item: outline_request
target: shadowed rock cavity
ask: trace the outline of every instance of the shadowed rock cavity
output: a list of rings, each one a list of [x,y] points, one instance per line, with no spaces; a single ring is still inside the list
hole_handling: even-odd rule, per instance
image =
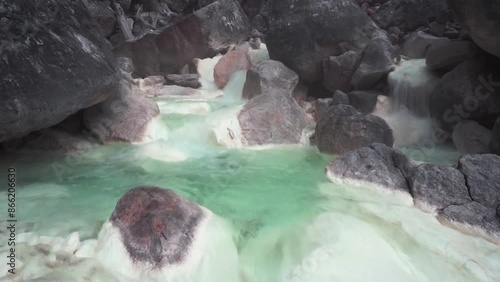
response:
[[[197,205],[179,196],[171,190],[150,186],[141,186],[128,191],[118,202],[110,220],[113,226],[118,228],[127,251],[132,259],[137,262],[149,263],[157,267],[161,267],[168,264],[177,264],[182,262],[188,254],[193,241],[197,227],[204,216],[203,210]]]

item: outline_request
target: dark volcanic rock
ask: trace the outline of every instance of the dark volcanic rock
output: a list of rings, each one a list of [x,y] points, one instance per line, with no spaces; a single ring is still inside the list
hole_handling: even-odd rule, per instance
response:
[[[438,87],[430,96],[429,107],[431,116],[441,128],[450,133],[451,133],[455,125],[462,120],[473,120],[488,127],[493,124],[497,117],[500,116],[500,71],[494,60],[491,62],[484,62],[480,60],[470,60],[461,64],[441,78]]]
[[[186,257],[194,239],[196,229],[204,216],[203,210],[195,204],[179,196],[171,190],[150,186],[141,186],[128,191],[118,202],[110,219],[113,226],[119,229],[123,243],[130,256],[134,261],[151,264],[155,267],[161,267],[165,265],[181,263]]]
[[[472,200],[470,197],[464,176],[460,171],[454,168],[443,165],[423,164],[417,167],[409,180],[411,192],[417,205],[426,210],[431,209],[430,211],[439,210],[451,205],[459,205],[464,204]]]
[[[500,118],[498,118],[495,123],[493,128],[492,135],[489,145],[491,152],[496,154],[499,155],[500,155]]]
[[[341,91],[338,90],[334,92],[332,99],[332,105],[337,105],[344,104],[349,105],[349,99],[348,95]]]
[[[475,228],[473,229],[481,228],[482,231],[490,235],[500,234],[500,219],[496,215],[495,209],[487,207],[477,202],[473,201],[460,205],[452,205],[445,208],[438,214],[440,220],[445,220],[457,224],[462,224]]]
[[[343,154],[355,149],[367,146],[373,143],[381,143],[391,147],[394,142],[392,131],[387,123],[381,118],[377,116],[360,114],[352,106],[346,105],[337,105],[329,108],[328,111],[317,124],[315,133],[316,143],[321,152],[332,154]]]
[[[459,123],[455,128],[452,134],[452,138],[457,150],[463,154],[481,154],[490,152],[489,145],[490,140],[492,135],[491,131],[474,121],[470,121],[466,120]]]
[[[269,29],[266,35],[266,42],[271,59],[280,61],[298,73],[299,77],[306,82],[315,82],[322,81],[323,73],[322,62],[330,56],[338,56],[348,51],[362,51],[368,45],[374,33],[378,28],[353,0],[320,0],[316,1],[302,0],[269,0],[262,10],[269,24]]]
[[[382,93],[375,91],[367,91],[357,90],[349,93],[349,104],[355,108],[360,112],[364,114],[368,114],[373,112],[377,104],[379,95],[382,95]]]
[[[500,0],[479,0],[475,1],[453,0],[448,0],[449,6],[456,19],[469,33],[473,39],[481,48],[494,55],[500,58],[500,33],[498,32],[500,29]]]
[[[392,26],[396,26],[405,31],[411,31],[416,29],[421,26],[427,26],[430,19],[446,15],[448,11],[446,0],[389,0],[378,9],[376,13],[372,15],[372,18],[376,24],[382,28],[386,29]]]
[[[180,86],[193,88],[197,88],[201,87],[201,84],[199,80],[199,75],[197,74],[170,74],[166,76],[166,84],[169,85],[176,85]]]
[[[460,158],[458,164],[458,169],[465,175],[466,183],[469,188],[470,194],[473,200],[478,202],[495,210],[500,204],[500,156],[489,154],[484,155],[465,155]]]
[[[247,73],[246,79],[243,90],[243,98],[250,99],[264,93],[271,93],[276,92],[275,90],[280,93],[292,93],[297,86],[299,81],[298,75],[280,62],[272,60],[266,60],[258,63],[250,69]]]
[[[221,58],[215,66],[213,71],[214,81],[217,87],[220,89],[224,88],[229,81],[233,73],[243,70],[248,70],[251,66],[250,58],[247,52],[239,50],[235,50],[228,53]]]
[[[140,93],[138,88],[130,82],[123,79],[119,86],[116,90],[114,94],[105,101],[94,106],[84,110],[84,126],[88,129],[102,142],[139,142],[144,141],[146,131],[148,126],[153,119],[159,115],[159,109],[157,104],[153,101],[146,98]]]
[[[118,83],[119,77],[111,48],[103,36],[101,29],[81,2],[64,0],[30,1],[12,1],[0,0],[0,141],[21,137],[31,132],[57,124],[75,112],[104,100],[109,95],[109,91]]]
[[[248,145],[286,144],[297,144],[301,142],[302,132],[309,122],[305,113],[289,93],[278,92],[275,89],[275,93],[271,92],[257,96],[248,101],[237,117],[242,130],[242,134],[247,141]]]
[[[474,43],[469,41],[441,41],[433,44],[428,50],[426,54],[426,64],[429,69],[434,70],[451,70],[461,63],[468,59],[472,59],[478,55],[478,49]]]
[[[403,45],[402,52],[403,55],[408,57],[412,59],[416,59],[425,58],[428,50],[432,45],[441,42],[446,42],[450,39],[434,36],[426,33],[422,31],[418,31],[413,33],[408,37]]]
[[[338,56],[332,56],[327,59],[323,61],[323,84],[325,88],[332,92],[334,92],[338,90],[346,92],[352,90],[351,80],[352,82],[352,77],[358,66],[361,56],[360,52],[350,51]]]
[[[357,181],[366,184],[373,184],[386,189],[404,192],[409,194],[409,187],[406,179],[413,169],[413,165],[410,161],[404,154],[397,150],[390,148],[382,144],[376,143],[366,147],[360,148],[352,151],[332,161],[326,168],[328,176],[333,179]]]
[[[137,74],[143,77],[160,73],[173,73],[195,58],[207,58],[227,49],[230,45],[235,44],[247,37],[250,31],[250,23],[236,0],[219,0],[199,10],[198,10],[158,33],[150,33],[137,40],[127,42],[115,49],[116,55],[132,58]]]

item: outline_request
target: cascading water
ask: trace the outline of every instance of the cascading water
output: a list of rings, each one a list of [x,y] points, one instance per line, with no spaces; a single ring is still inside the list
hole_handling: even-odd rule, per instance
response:
[[[19,274],[14,281],[44,278],[36,281],[126,281],[111,274],[111,270],[96,261],[97,235],[103,223],[110,215],[118,199],[130,188],[145,184],[168,188],[210,210],[226,222],[228,226],[216,230],[230,238],[238,257],[234,258],[229,248],[220,250],[219,257],[208,257],[222,266],[215,269],[204,267],[195,270],[198,281],[206,282],[205,277],[219,277],[221,282],[364,281],[412,282],[451,281],[455,282],[494,281],[500,276],[500,253],[497,245],[443,226],[431,215],[406,205],[398,199],[361,187],[329,182],[324,174],[324,168],[331,158],[310,147],[275,147],[264,150],[250,150],[243,148],[231,137],[238,134],[233,126],[237,111],[242,106],[241,91],[245,77],[244,72],[236,73],[223,91],[213,88],[211,76],[216,59],[201,60],[199,65],[203,88],[194,95],[157,98],[162,114],[150,131],[150,143],[133,145],[113,144],[101,146],[72,158],[41,153],[22,156],[16,160],[20,172],[18,197],[19,211],[18,248]],[[59,256],[58,249],[75,245],[77,256],[67,258]],[[6,245],[0,245],[0,265],[5,265]],[[225,270],[220,257],[230,258],[234,267]],[[0,192],[0,202],[6,202],[6,192]],[[0,243],[5,242],[6,233],[0,232]],[[81,244],[74,244],[75,236],[79,236]],[[119,255],[111,254],[110,258],[119,259]],[[11,160],[0,160],[2,166]],[[13,281],[1,277],[0,281]],[[66,170],[56,170],[63,165]]]

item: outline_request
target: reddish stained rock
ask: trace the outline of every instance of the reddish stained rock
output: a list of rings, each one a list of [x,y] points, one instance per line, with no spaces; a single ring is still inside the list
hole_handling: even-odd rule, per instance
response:
[[[189,249],[194,239],[195,232],[197,227],[204,217],[204,212],[198,205],[181,197],[171,190],[150,186],[141,186],[130,190],[119,200],[110,219],[113,226],[119,229],[123,243],[133,261],[150,263],[157,267],[161,267],[167,264],[175,264],[180,263],[187,257]]]
[[[247,70],[251,68],[251,63],[250,58],[247,52],[240,50],[236,50],[228,53],[222,57],[216,65],[214,69],[214,80],[217,87],[221,89],[225,87],[229,80],[232,74],[238,71],[243,70]]]

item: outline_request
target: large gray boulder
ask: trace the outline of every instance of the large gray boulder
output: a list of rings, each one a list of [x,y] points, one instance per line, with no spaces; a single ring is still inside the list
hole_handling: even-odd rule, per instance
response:
[[[289,144],[299,144],[302,139],[303,130],[308,126],[310,122],[306,114],[289,93],[270,92],[259,95],[249,100],[237,116],[240,124],[243,136],[246,140],[247,145],[254,146],[252,145]]]
[[[437,88],[430,97],[429,104],[429,109],[431,117],[435,120],[437,125],[446,131],[451,133],[456,125],[461,121],[466,119],[475,121],[485,125],[492,125],[500,114],[500,73],[499,68],[493,57],[484,61],[482,60],[470,60],[463,63],[458,66],[452,71],[442,77]]]
[[[496,213],[495,209],[487,207],[475,201],[471,201],[461,205],[451,205],[438,212],[438,218],[440,221],[444,220],[451,223],[468,227],[478,231],[479,228],[479,232],[482,236],[483,234],[498,238],[500,231],[500,220]]]
[[[315,142],[320,151],[329,154],[343,154],[356,149],[367,146],[373,143],[380,143],[393,147],[394,139],[392,131],[388,124],[381,118],[377,116],[361,114],[351,106],[347,105],[336,105],[329,108],[327,113],[325,113],[316,125],[315,136]]]
[[[258,63],[249,70],[247,71],[246,80],[243,89],[243,98],[250,99],[264,93],[288,93],[291,95],[299,83],[299,79],[297,74],[280,62],[272,60],[266,60]]]
[[[416,31],[409,35],[406,39],[403,45],[402,51],[402,55],[406,56],[412,59],[416,59],[425,58],[428,50],[432,45],[441,42],[446,42],[450,40],[442,37],[437,37],[433,35],[426,33],[423,31]]]
[[[458,151],[463,154],[481,154],[490,152],[489,145],[491,138],[492,134],[490,130],[482,126],[474,121],[470,121],[466,120],[457,124],[452,134],[452,139]]]
[[[266,42],[271,59],[280,61],[298,73],[299,77],[306,82],[315,82],[322,81],[323,73],[322,62],[330,56],[338,56],[348,51],[363,51],[378,29],[369,17],[363,12],[355,1],[349,0],[320,0],[316,1],[302,0],[269,0],[263,8],[263,13],[270,25],[266,35]]]
[[[101,29],[84,5],[78,1],[61,0],[33,1],[12,1],[0,0],[0,91],[0,141],[21,137],[33,131],[53,126],[83,108],[89,107],[104,100],[110,95],[110,90],[119,82],[119,75],[110,45],[103,36]]]
[[[347,92],[353,88],[351,83],[353,75],[357,68],[359,64],[361,57],[361,53],[354,51],[350,51],[338,56],[332,56],[328,58],[323,61],[323,86],[328,90],[332,92],[338,91],[342,91]]]
[[[126,42],[115,49],[115,53],[119,56],[131,58],[134,63],[136,74],[144,77],[161,73],[169,74],[177,71],[195,58],[204,58],[215,55],[246,38],[250,32],[250,24],[246,16],[236,0],[219,0],[198,10],[159,32],[150,33],[138,39]]]
[[[458,65],[466,60],[474,58],[478,55],[478,48],[473,42],[469,41],[440,41],[434,43],[428,50],[426,54],[426,63],[427,67],[431,70],[440,70],[449,71],[453,69]]]
[[[372,18],[376,24],[382,28],[386,29],[392,26],[396,26],[405,31],[412,31],[421,26],[426,26],[432,18],[440,17],[448,13],[448,9],[446,0],[389,0],[380,7],[375,14],[372,15]]]
[[[498,118],[495,123],[493,128],[492,135],[489,145],[491,152],[496,154],[499,155],[500,155],[500,118]]]
[[[331,180],[337,180],[357,182],[361,184],[375,185],[379,188],[402,192],[409,195],[410,188],[406,179],[413,169],[413,165],[408,158],[404,154],[397,150],[393,150],[385,145],[377,143],[355,150],[337,158],[328,164],[326,171]]]
[[[500,58],[500,35],[498,31],[500,30],[500,0],[478,0],[474,1],[454,0],[448,0],[448,4],[456,19],[469,33],[473,39],[481,48],[494,55]]]

